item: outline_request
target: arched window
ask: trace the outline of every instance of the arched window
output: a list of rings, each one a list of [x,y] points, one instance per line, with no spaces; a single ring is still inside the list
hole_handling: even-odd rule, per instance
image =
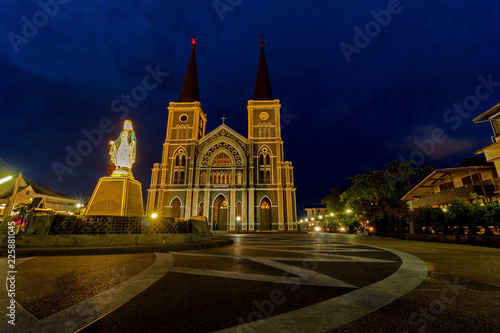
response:
[[[184,155],[182,155],[181,162],[181,166],[185,166],[186,164],[186,156]]]
[[[266,172],[266,183],[269,184],[271,183],[271,174],[269,170],[267,171]]]
[[[228,174],[228,184],[231,184],[232,182],[232,175],[230,171]]]
[[[201,174],[201,184],[205,184],[206,182],[206,174],[204,170]]]
[[[180,179],[179,184],[184,184],[185,182],[185,173],[186,172],[182,171],[180,173]]]
[[[270,209],[270,205],[269,200],[268,201],[266,197],[265,199],[262,200],[260,208],[263,209]]]
[[[175,158],[175,166],[179,166],[180,164],[179,165],[180,157],[178,154]]]
[[[259,158],[259,163],[260,165],[264,165],[264,156],[262,153]]]
[[[173,182],[174,184],[178,184],[178,173],[176,170],[174,173]]]
[[[259,173],[259,181],[260,183],[264,183],[265,181],[265,177],[264,179],[265,173],[264,175],[264,170],[260,170]]]
[[[238,171],[237,176],[237,184],[240,185],[242,184],[242,172],[240,171]]]
[[[211,183],[214,184],[215,184],[215,176],[216,178],[215,172],[212,172],[211,175]]]
[[[270,155],[268,154],[266,154],[265,160],[265,164],[268,165],[270,165]]]
[[[222,152],[219,152],[215,157],[212,164],[214,166],[225,166],[232,165],[231,159],[230,158],[226,153]]]

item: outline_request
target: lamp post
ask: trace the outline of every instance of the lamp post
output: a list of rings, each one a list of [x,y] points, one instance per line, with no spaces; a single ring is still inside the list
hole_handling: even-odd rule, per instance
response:
[[[15,201],[15,198],[17,194],[20,182],[22,178],[22,174],[19,174],[16,180],[13,193],[8,202],[4,211],[4,215],[3,220],[8,219],[8,218],[10,215],[13,205]],[[8,180],[12,178],[12,177],[8,179]]]
[[[240,216],[238,216],[236,217],[237,223],[237,231],[239,234],[240,230],[240,220],[241,220]]]

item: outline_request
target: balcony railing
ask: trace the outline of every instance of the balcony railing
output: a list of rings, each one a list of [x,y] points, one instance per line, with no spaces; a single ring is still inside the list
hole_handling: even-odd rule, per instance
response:
[[[457,188],[443,192],[439,192],[433,195],[426,197],[421,198],[413,201],[413,206],[414,208],[432,205],[441,205],[449,203],[454,198],[462,198],[471,199],[474,193],[481,196],[487,196],[487,197],[495,195],[495,190],[500,188],[500,180],[495,180],[496,189],[493,184],[489,185],[484,185],[484,193],[483,190],[483,186],[479,185],[468,186],[464,187]]]

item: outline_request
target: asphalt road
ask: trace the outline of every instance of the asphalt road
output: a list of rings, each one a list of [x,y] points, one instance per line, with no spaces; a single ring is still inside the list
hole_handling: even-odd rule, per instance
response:
[[[230,237],[235,245],[219,248],[178,252],[46,257],[27,258],[17,267],[16,294],[17,307],[16,329],[1,322],[0,331],[10,332],[209,332],[222,330],[231,332],[500,332],[500,270],[499,249],[463,245],[410,241],[367,236],[318,233],[307,234],[217,235],[221,238]]]

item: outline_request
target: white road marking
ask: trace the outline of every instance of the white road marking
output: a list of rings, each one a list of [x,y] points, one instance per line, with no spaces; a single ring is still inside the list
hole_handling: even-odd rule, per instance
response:
[[[428,272],[427,264],[413,255],[396,250],[374,247],[386,251],[394,253],[401,258],[402,264],[397,271],[387,278],[370,285],[320,303],[272,317],[218,331],[219,333],[246,332],[293,332],[316,333],[329,331],[363,316],[387,304],[411,291],[423,282]]]
[[[167,273],[174,263],[173,255],[164,253],[155,253],[156,258],[154,262],[143,271],[118,285],[98,295],[83,302],[68,308],[41,320],[34,317],[19,305],[16,309],[16,331],[29,333],[54,332],[73,332],[78,331],[116,309],[129,301],[140,293],[145,290]],[[0,271],[0,279],[4,278],[6,270]]]

